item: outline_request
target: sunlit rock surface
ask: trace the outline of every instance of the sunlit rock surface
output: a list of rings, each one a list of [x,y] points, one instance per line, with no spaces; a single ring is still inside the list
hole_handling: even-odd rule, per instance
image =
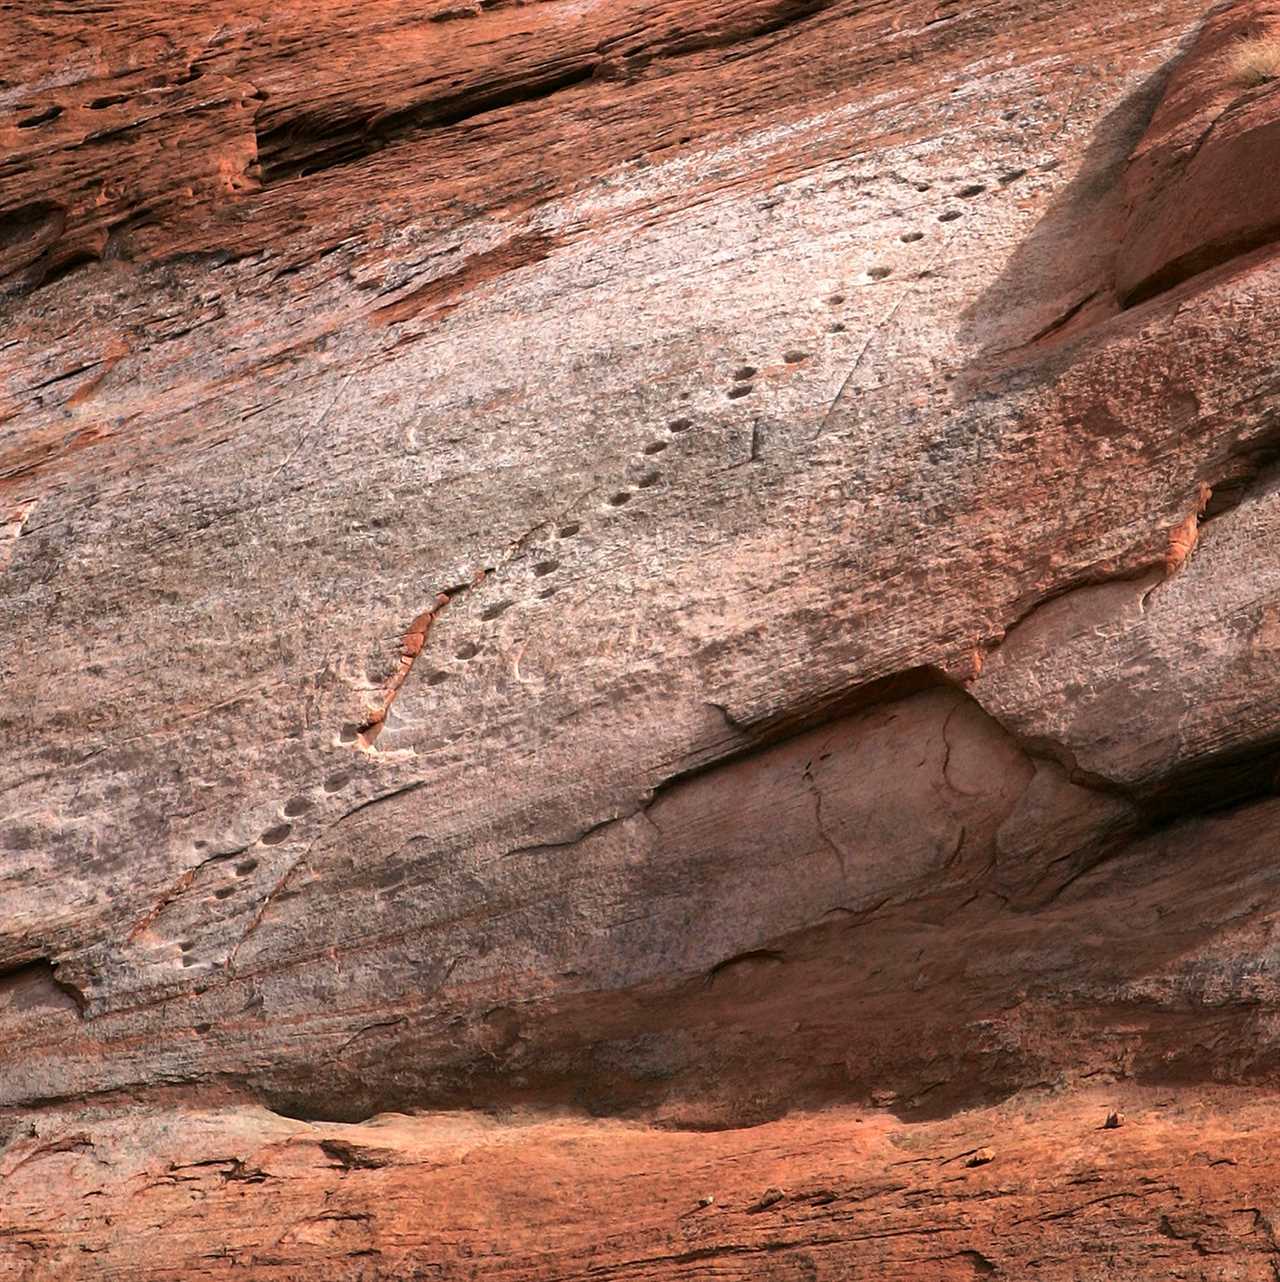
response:
[[[1274,339],[1280,322],[1280,82],[1243,83],[1231,68],[1238,43],[1280,33],[1267,4],[916,3],[578,3],[111,4],[91,13],[45,0],[0,12],[0,1272],[16,1279],[803,1278],[1274,1279],[1280,1029],[1274,918],[1280,899],[1280,384]]]

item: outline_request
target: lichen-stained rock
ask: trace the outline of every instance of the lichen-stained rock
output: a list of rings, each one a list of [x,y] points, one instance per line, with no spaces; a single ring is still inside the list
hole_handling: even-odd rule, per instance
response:
[[[1230,42],[1271,29],[1267,6],[938,3],[730,3],[213,5],[131,0],[86,17],[48,2],[0,14],[0,567],[0,1268],[22,1278],[166,1276],[580,1276],[602,1264],[624,1276],[1011,1275],[1269,1277],[1272,1124],[1248,1092],[1274,1084],[1275,608],[1276,266],[1266,233],[1273,87],[1230,83]],[[422,1221],[457,1176],[459,1136],[482,1131],[483,1194]],[[933,1137],[994,1160],[898,1188]],[[872,1210],[820,1210],[888,1180],[903,1197]],[[1166,1082],[1178,1082],[1176,1125],[1140,1120]],[[445,1109],[449,1122],[365,1122],[380,1112]],[[956,1182],[995,1180],[1000,1198],[966,1203]],[[164,1240],[154,1227],[191,1213],[191,1236]],[[1130,1120],[1102,1141],[1097,1128],[1119,1102]]]

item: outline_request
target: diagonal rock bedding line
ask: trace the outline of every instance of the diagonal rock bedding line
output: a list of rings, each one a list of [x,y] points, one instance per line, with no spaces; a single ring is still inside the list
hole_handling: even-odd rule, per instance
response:
[[[0,15],[0,1278],[268,1278],[1264,1278],[1274,1276],[1275,841],[1280,825],[1277,286],[1275,17],[1265,4],[792,0],[277,5],[123,0],[91,15],[40,0]]]

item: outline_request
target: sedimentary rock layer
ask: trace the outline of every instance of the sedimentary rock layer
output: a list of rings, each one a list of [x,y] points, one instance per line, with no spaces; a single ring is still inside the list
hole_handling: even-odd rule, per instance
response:
[[[1272,1120],[1261,1102],[1278,1069],[1273,931],[1280,750],[1277,528],[1275,86],[1234,77],[1233,51],[1276,25],[1265,4],[900,3],[488,4],[195,5],[129,0],[93,17],[47,2],[0,14],[0,628],[0,1277],[84,1277],[854,1276],[1271,1277]]]

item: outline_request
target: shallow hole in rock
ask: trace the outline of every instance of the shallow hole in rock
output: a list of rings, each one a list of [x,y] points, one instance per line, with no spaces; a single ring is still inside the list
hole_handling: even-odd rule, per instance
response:
[[[892,274],[892,268],[887,266],[876,266],[868,270],[867,275],[875,280],[883,280]]]
[[[809,353],[799,350],[791,350],[784,354],[784,362],[788,364],[797,364],[806,361],[809,357]]]
[[[243,876],[248,875],[257,869],[259,865],[257,858],[249,858],[236,864],[235,871],[238,875]]]
[[[558,590],[554,585],[541,590],[538,594],[540,599],[547,599],[555,595]]]
[[[837,306],[843,304],[845,301],[845,296],[837,293],[829,296],[826,300],[827,304],[833,306]]]
[[[958,190],[957,195],[961,198],[971,198],[983,193],[986,189],[985,185],[976,183],[967,185]]]
[[[611,506],[620,507],[630,502],[632,495],[626,491],[621,491],[611,496],[608,501]]]
[[[212,1025],[206,1022],[207,1023],[200,1023],[194,1026],[193,1031],[199,1035],[204,1035],[211,1031]]]
[[[490,621],[497,618],[513,605],[511,601],[501,601],[486,608],[481,615],[481,619],[485,621]]]
[[[692,420],[685,418],[679,418],[672,421],[667,425],[670,432],[677,433],[689,430],[692,426]]]
[[[214,893],[215,898],[221,900],[228,898],[235,893],[235,888],[232,886],[218,888]]]
[[[572,538],[580,532],[581,526],[577,523],[569,523],[559,528],[557,532],[557,537],[564,539]]]
[[[329,775],[323,782],[323,790],[330,793],[338,791],[345,787],[351,782],[352,776],[351,772],[343,771]]]
[[[738,384],[727,391],[727,396],[731,399],[736,399],[744,397],[753,392],[754,388],[753,384]]]
[[[71,251],[60,260],[52,263],[46,270],[38,286],[43,288],[58,282],[79,268],[100,261],[97,253],[88,249]],[[147,224],[140,220],[132,225],[139,227]]]
[[[915,184],[915,190],[922,193],[931,190],[931,184],[926,182]]]
[[[426,675],[426,683],[431,686],[436,686],[441,684],[448,680],[449,674],[441,670],[434,670]]]
[[[467,643],[461,644],[455,652],[455,656],[458,660],[465,661],[469,660],[475,657],[478,652],[478,646],[473,643]]]
[[[651,471],[640,477],[636,482],[637,488],[647,488],[651,487],[659,482],[661,478],[661,474],[656,471]]]
[[[835,322],[828,327],[828,331],[832,333],[840,333],[845,331],[846,327],[843,322]]]
[[[284,842],[291,835],[292,826],[288,824],[282,824],[272,827],[261,834],[259,841],[264,845],[275,845]]]
[[[914,243],[924,239],[924,233],[917,231],[912,231],[901,234],[900,240],[904,243]]]
[[[1000,175],[999,179],[1000,185],[1007,185],[1025,176],[1027,171],[1024,169],[1015,169]]]
[[[533,568],[533,574],[537,577],[544,577],[552,573],[559,568],[559,562],[554,560],[536,563]]]
[[[312,804],[308,798],[301,796],[297,796],[288,800],[283,807],[283,812],[286,817],[294,818],[305,813],[311,808]]]
[[[23,129],[33,128],[56,119],[62,114],[64,109],[60,106],[54,105],[34,115],[18,121],[18,128]]]
[[[654,455],[665,451],[668,447],[668,443],[663,441],[656,441],[648,444],[644,447],[643,453],[647,455]]]
[[[958,220],[962,215],[960,211],[950,210],[943,213],[938,216],[938,222],[948,222]]]
[[[359,727],[352,723],[346,723],[341,728],[339,734],[339,741],[344,744],[354,742],[358,739],[360,732]]]
[[[749,380],[754,377],[757,372],[756,367],[744,365],[735,372],[733,377],[737,381],[744,381]]]

